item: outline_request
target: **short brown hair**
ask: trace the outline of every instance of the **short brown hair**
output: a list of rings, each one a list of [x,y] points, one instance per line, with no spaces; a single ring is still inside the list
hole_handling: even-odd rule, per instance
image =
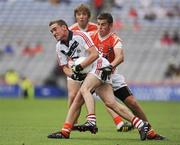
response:
[[[113,23],[113,18],[111,14],[109,13],[102,13],[98,15],[97,19],[101,20],[105,20],[103,19],[107,20],[108,23],[111,24]]]
[[[83,12],[87,13],[89,19],[91,17],[91,13],[89,8],[87,8],[89,7],[83,4],[80,4],[79,6],[75,8],[74,13],[74,17],[76,17],[76,13],[83,11]]]
[[[66,22],[64,20],[61,19],[59,20],[50,21],[49,23],[49,26],[54,25],[52,24],[57,24],[61,26],[64,25],[68,28],[68,26]]]

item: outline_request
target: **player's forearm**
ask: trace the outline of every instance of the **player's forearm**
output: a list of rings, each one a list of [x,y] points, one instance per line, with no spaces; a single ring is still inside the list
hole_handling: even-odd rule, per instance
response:
[[[115,51],[115,57],[113,61],[111,63],[112,66],[115,67],[116,67],[124,61],[124,56],[123,49],[115,49],[114,53]]]
[[[115,58],[111,63],[111,64],[113,67],[114,69],[116,67],[124,61],[124,60],[123,56],[118,57],[120,56],[117,57],[119,58]]]
[[[84,63],[81,63],[81,66],[84,68],[92,63],[99,57],[99,53],[97,51],[93,46],[92,48],[90,48],[89,55],[86,59],[86,60],[82,62]]]

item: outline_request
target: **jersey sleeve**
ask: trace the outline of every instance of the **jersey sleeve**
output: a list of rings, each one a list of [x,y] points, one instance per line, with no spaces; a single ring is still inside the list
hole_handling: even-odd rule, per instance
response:
[[[114,32],[113,36],[114,40],[114,48],[121,48],[122,50],[123,46],[122,41]]]
[[[68,61],[67,62],[67,57],[59,50],[61,50],[60,46],[61,47],[57,42],[56,49],[57,59],[59,66],[67,65]]]
[[[83,47],[84,45],[85,49],[89,49],[90,47],[94,46],[94,42],[93,44],[92,40],[89,35],[85,32],[79,32],[81,31],[77,32],[76,32],[78,36],[79,34],[79,42]]]
[[[69,27],[69,30],[73,31],[80,30],[77,23],[75,23]]]
[[[118,41],[114,46],[114,48],[121,48],[122,50],[123,46],[122,43],[120,42],[122,41]]]

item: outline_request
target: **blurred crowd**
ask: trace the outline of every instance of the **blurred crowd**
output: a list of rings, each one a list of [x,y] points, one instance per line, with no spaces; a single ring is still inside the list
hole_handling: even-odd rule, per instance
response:
[[[160,39],[160,42],[162,46],[167,46],[176,45],[180,46],[180,36],[178,32],[178,30],[175,30],[173,34],[172,35],[167,31],[166,30]]]
[[[128,7],[127,11],[126,16],[128,20],[132,20],[133,31],[137,32],[140,31],[143,26],[142,22],[141,21],[142,19],[149,22],[155,22],[155,20],[167,18],[167,19],[180,18],[180,3],[172,1],[174,2],[169,1],[169,5],[168,7],[167,2],[161,1],[159,0],[159,4],[153,0],[138,0],[139,5],[138,7],[133,5],[130,7]],[[126,9],[127,2],[132,2],[129,0],[33,0],[31,1],[38,2],[48,2],[52,4],[53,5],[69,4],[73,2],[82,3],[88,3],[92,9],[91,8],[93,15],[92,20],[96,18],[97,15],[103,11],[108,11],[116,10],[120,12],[121,13],[123,9]],[[35,44],[28,43],[30,44],[21,45],[21,39],[16,45],[9,43],[11,42],[7,43],[3,48],[1,45],[0,52],[0,60],[7,56],[10,57],[15,56],[13,55],[19,56],[31,58],[35,57],[44,52],[44,48],[42,43],[38,42]],[[174,45],[180,46],[180,39],[179,30],[174,30],[174,32],[170,31],[170,33],[168,29],[164,31],[164,33],[159,40],[159,43],[161,47],[168,47]],[[57,83],[57,76],[62,75],[63,75],[59,68],[58,70],[56,65],[51,72],[50,77],[49,77],[43,82],[46,84],[52,84],[56,85]],[[173,78],[170,76],[179,76],[179,64],[176,65],[171,63],[167,65],[167,70],[164,75],[168,78]],[[123,28],[125,24],[124,23],[121,19],[121,17],[116,17],[115,20],[114,25],[114,29],[115,29],[119,30]],[[18,0],[16,0],[0,0],[0,2],[14,2]],[[16,49],[19,47],[23,47],[22,49]],[[0,83],[4,82],[2,78]],[[17,54],[17,53],[20,50],[21,52]]]
[[[21,50],[20,51],[20,52],[18,52],[19,53],[21,53],[20,54],[19,58],[21,56],[25,56],[30,57],[30,58],[42,53],[43,53],[44,47],[43,49],[43,45],[39,42],[37,42],[33,47],[29,45],[31,44],[27,44],[23,46],[20,44],[23,42],[17,42],[17,44],[16,45],[9,43],[4,46],[4,48],[0,48],[0,59],[3,59],[4,56],[10,56],[17,55],[17,54],[17,51]]]
[[[0,74],[0,86],[2,85],[15,86],[19,86],[21,91],[21,96],[25,99],[32,99],[34,96],[34,85],[33,83],[28,77],[22,76],[17,72],[15,70],[11,69],[7,70],[4,74]]]
[[[180,79],[180,64],[173,63],[169,63],[169,65],[167,67],[165,74],[165,78],[167,79],[171,79],[177,81],[179,81]]]

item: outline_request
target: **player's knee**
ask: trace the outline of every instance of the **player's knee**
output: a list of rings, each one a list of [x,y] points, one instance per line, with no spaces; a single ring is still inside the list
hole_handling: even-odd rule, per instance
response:
[[[86,86],[82,86],[80,89],[80,91],[83,96],[90,92],[90,91]]]

